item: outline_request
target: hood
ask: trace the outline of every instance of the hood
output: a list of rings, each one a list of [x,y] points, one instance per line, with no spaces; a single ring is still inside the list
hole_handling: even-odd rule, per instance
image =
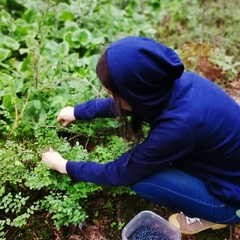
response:
[[[174,83],[182,74],[184,70],[184,67],[178,55],[171,49],[151,39],[140,37],[126,37],[110,45],[107,50],[107,60],[110,73],[113,80],[122,97],[131,107],[134,113],[143,121],[150,123],[158,116],[159,116],[167,104],[171,95]]]

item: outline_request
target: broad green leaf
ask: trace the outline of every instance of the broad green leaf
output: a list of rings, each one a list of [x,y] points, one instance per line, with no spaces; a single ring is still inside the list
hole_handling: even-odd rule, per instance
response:
[[[48,41],[48,43],[47,41],[45,45],[44,43],[44,45],[41,49],[41,55],[49,57],[49,55],[54,54],[58,54],[59,50],[59,46],[58,43],[57,43],[54,41]]]
[[[79,60],[85,65],[89,65],[90,59],[90,57],[83,57]]]
[[[78,73],[81,78],[85,78],[86,77],[88,73],[87,72],[84,68],[80,68],[78,72]]]
[[[26,44],[29,49],[33,50],[39,47],[39,42],[35,39],[29,36],[27,36],[26,39]]]
[[[74,44],[72,40],[72,34],[74,33],[70,32],[67,32],[64,36],[64,38],[63,36],[64,41],[68,42],[68,43],[70,47],[74,47]]]
[[[41,48],[40,52],[41,56],[49,57],[52,53],[52,49],[44,46],[42,47]]]
[[[76,53],[71,53],[73,54],[68,54],[63,60],[64,66],[65,64],[68,68],[73,70],[76,66],[80,66],[79,61],[79,55]]]
[[[23,14],[23,18],[29,23],[33,23],[36,19],[37,15],[35,11],[31,9],[27,11]]]
[[[17,35],[20,40],[24,41],[26,39],[26,35],[31,36],[31,38],[33,38],[37,35],[38,31],[38,22],[28,23],[23,19],[18,19],[16,20],[17,28],[15,34],[16,35]]]
[[[80,79],[76,79],[68,81],[68,83],[69,87],[75,89],[80,88],[82,83]]]
[[[20,48],[19,51],[20,54],[22,55],[26,53],[29,53],[30,50],[27,48]]]
[[[0,47],[6,48],[8,49],[17,50],[19,48],[20,44],[14,39],[8,36],[4,35],[0,33]]]
[[[98,29],[97,29],[93,32],[93,36],[92,43],[97,45],[100,44],[104,43],[105,39],[105,34],[104,36],[103,32]]]
[[[0,61],[0,66],[6,69],[10,69],[10,66],[8,64],[4,64],[4,63]]]
[[[55,73],[54,72],[55,77],[60,78],[62,78],[62,65],[61,61],[59,61],[56,66]]]
[[[94,42],[92,43],[96,45],[103,44],[104,43],[105,37],[103,34],[102,36],[93,38],[92,42]]]
[[[5,91],[3,90],[1,90],[0,93],[0,98],[1,98],[5,95]],[[3,87],[0,81],[0,89],[3,89]]]
[[[75,17],[73,13],[69,11],[64,11],[64,13],[63,11],[59,17],[59,18],[64,21],[71,20],[69,21],[74,20]]]
[[[5,73],[0,72],[0,81],[4,83],[7,83],[13,79],[14,78],[10,75]]]
[[[5,85],[6,85],[2,79],[1,78],[1,72],[0,74],[0,98],[3,96],[6,89],[5,90]]]
[[[76,31],[72,34],[72,40],[75,44],[76,41],[76,43],[80,43],[81,45],[85,46],[91,42],[92,38],[92,34],[86,29],[80,29]]]
[[[63,41],[63,42],[59,44],[59,53],[64,56],[66,56],[69,52],[69,43],[67,41]]]
[[[9,91],[12,96],[15,96],[16,94],[15,86],[14,85],[13,81],[9,82],[8,83]]]
[[[66,104],[67,100],[68,99],[66,99],[62,96],[56,96],[52,102],[51,103],[52,108],[53,107],[57,105],[60,105],[60,107],[64,106]]]
[[[12,49],[13,50],[18,50],[20,46],[20,44],[14,39],[7,36],[5,36],[4,43],[7,47],[8,48]]]
[[[74,19],[75,18],[74,14],[71,10],[70,6],[68,4],[64,3],[60,3],[58,6],[58,18],[61,20],[65,21],[70,20],[70,21]]]
[[[44,108],[41,108],[40,115],[39,113],[39,118],[38,122],[41,124],[43,124],[45,120],[46,114],[46,112]]]
[[[10,94],[6,94],[3,98],[2,102],[4,107],[7,109],[9,109],[11,107],[12,103],[12,96]]]
[[[41,108],[41,102],[38,100],[33,100],[33,106],[34,106],[36,110],[40,110]]]
[[[14,85],[16,93],[21,92],[23,88],[23,79],[22,78],[18,78],[15,82]]]
[[[94,71],[95,73],[95,69],[99,58],[99,55],[94,54],[96,55],[91,55],[89,58],[89,62],[88,67]]]
[[[0,190],[0,197],[2,197],[5,192],[5,187],[3,185]]]
[[[11,55],[11,51],[7,49],[0,48],[0,62],[4,61],[6,59]]]
[[[0,13],[0,21],[1,25],[3,25],[7,26],[10,31],[15,31],[16,27],[16,25],[14,23],[13,19],[12,19],[10,14],[4,10],[1,10]]]
[[[32,63],[32,61],[33,57],[31,52],[30,51],[27,57],[26,57],[22,63],[20,70],[21,72],[25,72],[30,71],[28,72],[33,72]]]
[[[66,22],[65,27],[61,28],[61,29],[58,33],[58,37],[63,39],[65,35],[69,32],[74,32],[78,30],[79,28],[78,24],[74,22],[73,22],[69,21],[71,22]]]

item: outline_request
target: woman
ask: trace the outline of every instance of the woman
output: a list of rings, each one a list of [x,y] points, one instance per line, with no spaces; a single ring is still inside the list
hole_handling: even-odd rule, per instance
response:
[[[124,121],[125,115],[132,115],[131,125],[133,130],[137,135],[141,130],[141,126],[143,122],[150,124],[151,128],[150,133],[144,141],[118,158],[106,164],[99,164],[92,162],[74,162],[66,160],[57,152],[45,152],[41,160],[54,169],[80,181],[84,181],[107,185],[129,185],[139,195],[152,202],[175,209],[181,213],[170,216],[169,221],[178,227],[182,233],[194,234],[206,229],[220,229],[230,224],[239,222],[236,212],[240,207],[240,108],[230,96],[212,82],[194,73],[184,71],[184,66],[176,53],[171,49],[164,46],[153,40],[140,37],[126,37],[110,45],[97,64],[97,74],[102,84],[110,95],[108,99],[98,99],[79,104],[74,107],[66,107],[60,111],[57,121],[63,122],[63,127],[77,119],[91,119],[97,117],[114,117],[119,116]]]

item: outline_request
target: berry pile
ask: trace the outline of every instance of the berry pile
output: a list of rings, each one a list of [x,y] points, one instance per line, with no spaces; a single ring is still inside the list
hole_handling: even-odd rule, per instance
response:
[[[164,235],[159,232],[158,232],[153,228],[149,226],[139,226],[128,238],[128,240],[168,240],[168,238]]]

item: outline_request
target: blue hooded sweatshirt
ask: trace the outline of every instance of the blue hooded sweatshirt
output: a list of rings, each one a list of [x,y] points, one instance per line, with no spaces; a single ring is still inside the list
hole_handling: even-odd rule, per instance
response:
[[[232,98],[219,87],[211,81],[191,72],[184,72],[184,66],[176,53],[171,49],[153,40],[140,37],[126,37],[112,44],[107,50],[107,60],[111,76],[122,97],[131,106],[134,113],[145,122],[150,124],[151,130],[148,136],[144,141],[111,162],[104,164],[80,161],[78,162],[68,161],[66,166],[68,175],[73,178],[83,181],[106,185],[130,185],[162,170],[169,165],[173,165],[186,172],[203,180],[208,190],[217,197],[226,202],[239,205],[240,201],[240,107]],[[76,119],[92,119],[96,117],[117,117],[112,98],[92,100],[75,106],[74,113]]]

